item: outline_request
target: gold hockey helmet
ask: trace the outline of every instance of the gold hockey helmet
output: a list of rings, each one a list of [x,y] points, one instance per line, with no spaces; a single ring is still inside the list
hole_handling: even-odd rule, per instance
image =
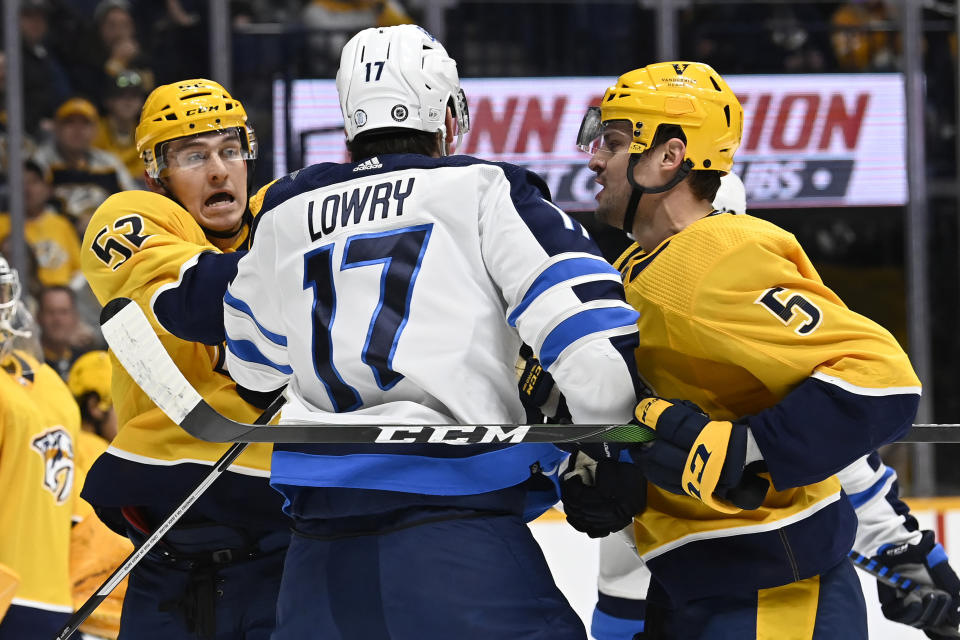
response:
[[[247,123],[247,115],[242,104],[231,96],[220,84],[208,79],[190,79],[157,87],[149,95],[144,105],[140,121],[135,133],[137,149],[145,164],[148,175],[157,179],[166,166],[162,145],[174,139],[222,130],[237,129],[245,160],[251,160],[257,158],[257,140],[252,126]]]
[[[95,392],[99,397],[98,409],[105,412],[112,406],[111,381],[112,367],[107,351],[95,350],[86,353],[79,357],[71,367],[68,376],[68,386],[74,397],[78,399],[88,392]]]
[[[707,170],[730,171],[733,165],[733,157],[740,143],[743,125],[743,110],[736,96],[723,79],[707,64],[695,62],[665,62],[653,64],[625,73],[605,92],[600,107],[589,108],[582,122],[577,141],[580,150],[592,153],[602,141],[605,123],[626,119],[633,127],[633,138],[628,152],[640,154],[648,149],[660,124],[681,125],[687,140],[686,158],[692,162],[691,170]]]

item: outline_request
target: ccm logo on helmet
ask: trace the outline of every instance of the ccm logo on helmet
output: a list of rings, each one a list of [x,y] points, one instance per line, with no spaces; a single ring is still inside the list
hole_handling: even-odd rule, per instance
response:
[[[187,110],[186,113],[187,116],[213,111],[219,110],[219,105],[214,105],[212,106],[202,106],[192,109]]]

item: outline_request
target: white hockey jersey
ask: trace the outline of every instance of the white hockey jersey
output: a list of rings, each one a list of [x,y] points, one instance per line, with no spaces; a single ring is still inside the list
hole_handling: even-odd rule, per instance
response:
[[[565,396],[575,422],[612,423],[630,420],[636,399],[636,312],[625,303],[619,273],[606,263],[584,229],[550,202],[540,178],[518,167],[465,157],[433,158],[416,155],[385,155],[357,164],[311,166],[274,183],[266,190],[252,245],[224,299],[228,370],[241,386],[266,391],[289,383],[288,392],[310,411],[367,414],[372,421],[423,423],[522,423],[514,366],[521,339],[530,344]],[[271,466],[274,485],[345,487],[447,495],[474,494],[516,485],[529,477],[531,464],[547,470],[565,455],[551,445],[522,444],[504,447],[387,445],[361,446],[277,445]]]

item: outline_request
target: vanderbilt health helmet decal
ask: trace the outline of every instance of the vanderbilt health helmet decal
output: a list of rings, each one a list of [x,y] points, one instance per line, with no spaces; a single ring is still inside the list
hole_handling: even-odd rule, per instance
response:
[[[46,431],[32,440],[32,448],[43,457],[44,465],[44,474],[43,481],[44,487],[52,493],[56,499],[58,504],[63,504],[70,497],[74,476],[74,450],[71,435],[62,428],[58,427]]]

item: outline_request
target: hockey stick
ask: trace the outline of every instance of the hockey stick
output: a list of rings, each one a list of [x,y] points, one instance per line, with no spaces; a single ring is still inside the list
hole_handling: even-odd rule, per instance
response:
[[[906,594],[916,591],[918,597],[922,600],[929,594],[938,589],[931,586],[918,583],[891,570],[886,566],[851,549],[848,557],[855,567],[869,574],[882,583]],[[929,630],[941,635],[960,638],[960,629],[946,625],[942,625]]]
[[[55,640],[67,640],[157,543],[176,523],[193,504],[248,446],[247,442],[238,442],[231,445],[221,458],[213,465],[213,469],[156,530],[137,548],[125,560],[87,601],[71,616],[55,638]],[[254,424],[266,424],[277,414],[284,402],[283,394],[279,394],[256,420]]]
[[[880,562],[871,559],[851,549],[848,555],[850,560],[855,567],[871,575],[884,584],[907,593],[922,587],[922,585],[891,570]]]
[[[113,353],[129,374],[158,407],[193,437],[213,442],[353,443],[387,442],[392,443],[446,443],[587,442],[644,442],[652,440],[655,432],[642,425],[557,425],[545,424],[523,425],[463,425],[343,424],[347,417],[335,414],[336,423],[287,424],[260,426],[236,422],[218,413],[192,387],[167,353],[140,307],[126,297],[109,301],[101,313],[102,332]]]
[[[198,439],[217,442],[354,443],[384,442],[391,443],[420,443],[573,442],[648,442],[656,436],[654,430],[638,425],[572,425],[568,424],[502,425],[389,425],[324,423],[259,426],[237,422],[224,417],[207,404],[184,377],[166,352],[141,309],[126,298],[117,298],[107,303],[101,314],[101,329],[114,354],[146,394],[177,424]],[[960,424],[916,424],[900,442],[960,442]]]

